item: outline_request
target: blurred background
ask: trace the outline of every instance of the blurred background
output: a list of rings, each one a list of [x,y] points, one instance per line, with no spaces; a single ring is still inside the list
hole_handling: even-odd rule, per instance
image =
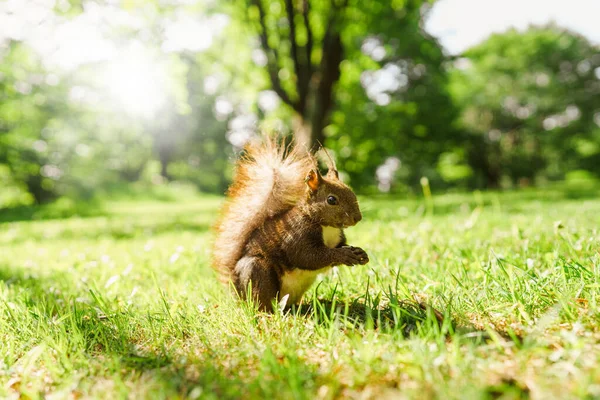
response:
[[[251,136],[264,129],[296,134],[306,144],[322,143],[331,149],[346,180],[360,193],[417,193],[425,176],[434,191],[519,188],[572,180],[595,181],[600,172],[600,6],[598,0],[373,0],[5,0],[0,3],[0,208],[11,209],[61,200],[66,205],[113,196],[158,193],[171,186],[220,195],[227,189],[236,153]]]

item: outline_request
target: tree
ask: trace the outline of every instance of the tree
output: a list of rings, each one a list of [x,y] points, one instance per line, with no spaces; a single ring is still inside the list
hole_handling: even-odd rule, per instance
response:
[[[10,41],[7,49],[0,61],[0,74],[3,78],[0,82],[0,163],[6,164],[15,180],[24,184],[37,203],[48,201],[56,197],[55,185],[62,172],[55,164],[56,159],[62,156],[48,152],[44,129],[50,125],[56,117],[66,111],[60,102],[66,92],[66,87],[58,82],[55,77],[46,75],[38,58],[32,50],[18,41]]]
[[[600,105],[600,50],[582,36],[553,25],[532,27],[522,33],[513,29],[501,34],[495,34],[481,44],[465,52],[460,68],[452,73],[452,93],[462,109],[461,124],[470,135],[470,163],[484,185],[498,188],[503,177],[514,183],[530,184],[541,173],[550,178],[561,178],[566,171],[576,168],[589,168],[595,171],[600,159],[600,133],[598,124]]]
[[[354,183],[372,183],[378,166],[391,156],[402,156],[403,168],[410,168],[409,175],[421,177],[427,168],[434,171],[439,154],[452,138],[450,127],[456,113],[446,89],[445,57],[438,43],[422,30],[423,22],[433,1],[411,0],[393,2],[329,1],[310,0],[300,1],[284,0],[267,3],[263,0],[236,1],[232,13],[237,21],[245,21],[246,30],[234,32],[239,36],[250,31],[264,57],[254,61],[267,72],[268,85],[295,114],[294,130],[299,141],[313,147],[321,143],[335,149],[343,168],[349,172]],[[371,76],[394,69],[394,86],[373,94],[373,83],[366,82]],[[249,81],[257,86],[257,79]]]
[[[247,22],[250,30],[255,36],[265,56],[264,65],[268,74],[270,85],[282,101],[295,111],[294,129],[300,142],[310,147],[326,141],[323,132],[334,104],[334,87],[340,76],[340,64],[344,58],[344,46],[342,42],[342,29],[348,22],[349,0],[324,1],[306,0],[284,0],[272,2],[261,0],[245,0],[236,2],[232,13],[238,20]]]
[[[439,43],[422,29],[430,2],[407,1],[388,3],[370,2],[363,5],[362,12],[371,17],[361,19],[362,24],[350,25],[344,33],[357,45],[347,47],[347,59],[342,66],[342,74],[337,87],[337,105],[326,133],[333,139],[328,142],[335,150],[341,168],[348,173],[354,187],[371,186],[377,176],[379,189],[391,190],[395,183],[418,185],[421,177],[426,176],[437,185],[447,184],[441,178],[436,166],[442,154],[453,150],[464,142],[454,126],[457,110],[448,91],[447,59]]]

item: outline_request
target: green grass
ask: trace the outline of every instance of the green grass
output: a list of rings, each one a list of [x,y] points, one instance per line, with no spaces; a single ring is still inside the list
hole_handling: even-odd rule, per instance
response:
[[[600,396],[600,317],[598,299],[600,284],[600,202],[596,191],[577,193],[562,190],[435,196],[433,211],[422,201],[384,198],[362,202],[365,219],[347,232],[350,243],[365,248],[371,257],[370,265],[336,269],[308,291],[302,308],[294,313],[266,315],[232,299],[217,283],[210,267],[210,228],[221,200],[217,198],[189,198],[182,202],[112,202],[85,217],[52,220],[52,213],[41,213],[49,219],[30,220],[37,214],[23,211],[10,218],[6,211],[0,225],[0,398],[291,398],[563,398],[596,398]]]

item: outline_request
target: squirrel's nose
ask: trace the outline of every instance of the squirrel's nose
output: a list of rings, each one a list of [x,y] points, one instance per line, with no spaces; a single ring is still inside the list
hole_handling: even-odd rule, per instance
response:
[[[355,224],[362,220],[362,216],[359,212],[359,214],[355,215],[354,220]]]

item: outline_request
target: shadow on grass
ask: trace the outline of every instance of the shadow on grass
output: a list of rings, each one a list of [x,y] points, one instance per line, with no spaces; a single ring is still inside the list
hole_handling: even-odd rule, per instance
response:
[[[187,398],[193,393],[195,397],[221,399],[256,398],[274,398],[289,391],[291,397],[296,397],[305,391],[305,385],[315,380],[316,372],[314,368],[305,364],[295,353],[284,355],[292,365],[282,364],[280,356],[267,349],[260,359],[255,375],[243,379],[236,372],[213,361],[211,343],[202,343],[205,353],[200,356],[191,353],[183,357],[179,351],[188,333],[165,313],[149,312],[141,317],[112,300],[108,301],[96,290],[83,288],[75,289],[71,278],[65,273],[54,273],[40,276],[30,275],[20,269],[0,265],[0,285],[19,292],[14,299],[9,299],[12,303],[23,302],[28,312],[13,316],[10,325],[2,328],[28,343],[58,343],[56,350],[61,357],[69,357],[74,364],[89,364],[90,374],[86,384],[93,386],[96,372],[103,379],[116,375],[123,380],[129,380],[136,385],[152,391],[143,396],[159,394],[158,398]],[[73,388],[73,396],[78,397],[84,395],[79,388]],[[150,348],[144,349],[146,342],[152,342]],[[69,341],[67,347],[60,347],[65,340]],[[30,324],[37,326],[34,330],[28,329]],[[8,360],[16,364],[20,359]],[[18,332],[28,332],[19,336]]]
[[[366,329],[374,329],[384,331],[401,331],[404,336],[408,336],[425,323],[433,320],[439,327],[444,324],[444,316],[436,310],[423,304],[410,301],[403,301],[381,307],[372,307],[358,301],[348,302],[343,302],[320,299],[315,299],[311,303],[292,307],[290,312],[307,317],[311,317],[321,324],[329,324],[335,321],[339,323],[344,327],[353,328],[360,327]]]
[[[336,302],[330,300],[318,299],[309,304],[305,304],[292,308],[290,312],[308,317],[312,317],[322,324],[329,324],[335,321],[348,328],[354,328],[373,329],[384,333],[399,332],[405,337],[409,337],[414,334],[425,335],[429,332],[436,334],[444,334],[450,341],[455,333],[473,342],[482,344],[494,339],[494,336],[500,337],[506,340],[521,342],[523,338],[511,332],[483,330],[471,325],[458,325],[448,313],[443,313],[428,304],[411,300],[394,300],[386,305],[373,307],[358,301],[344,303]]]

